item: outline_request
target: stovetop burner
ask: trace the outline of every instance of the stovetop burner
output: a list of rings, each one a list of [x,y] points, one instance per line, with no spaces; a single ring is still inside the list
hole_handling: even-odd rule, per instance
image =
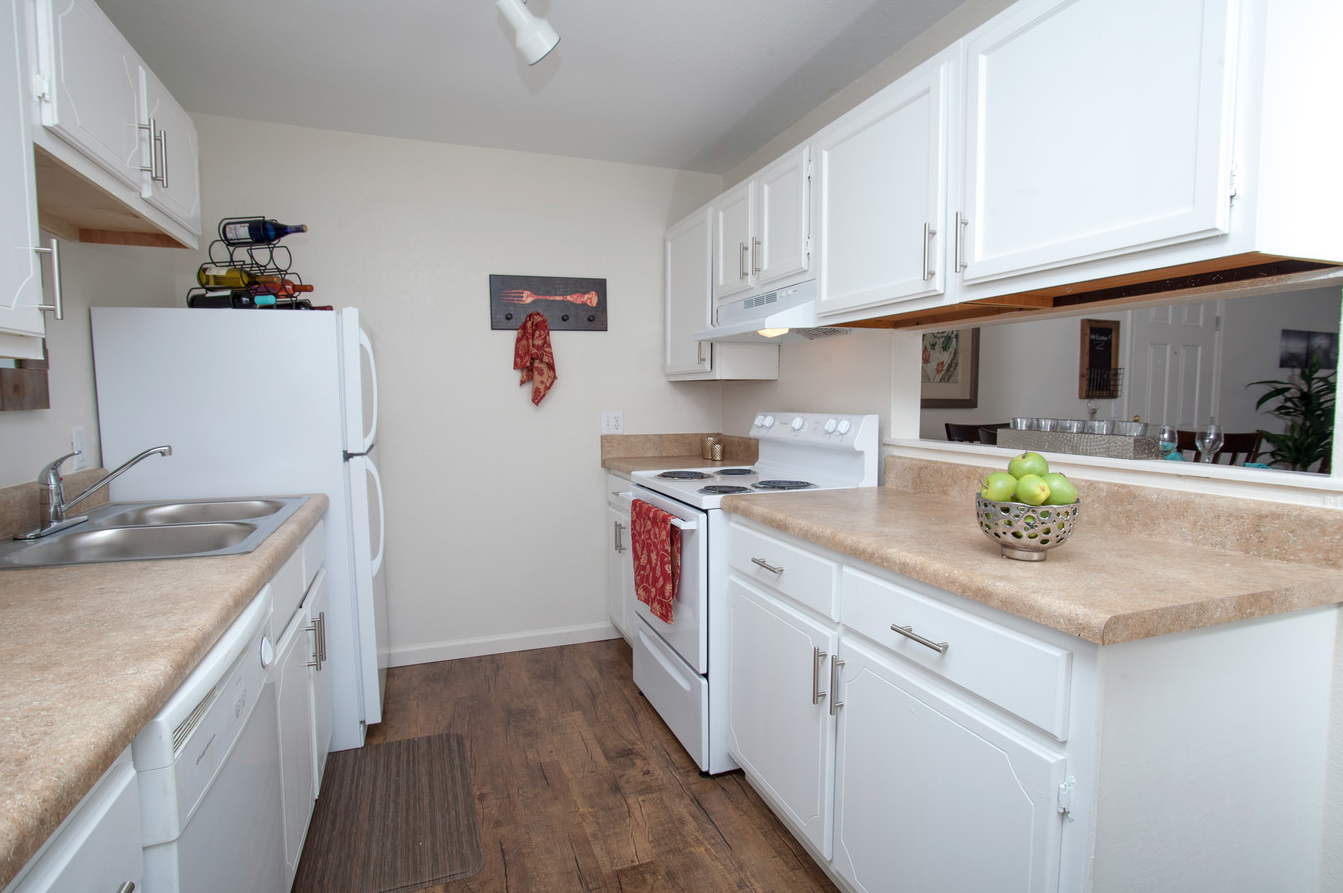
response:
[[[735,476],[756,474],[755,470],[752,468],[730,468],[718,470],[718,473],[722,475],[730,475]]]
[[[795,490],[808,488],[816,486],[810,482],[798,480],[767,480],[758,482],[752,485],[755,489],[770,490]]]
[[[749,493],[751,488],[743,486],[733,485],[708,485],[697,491],[702,494],[721,495]]]
[[[678,470],[662,472],[656,477],[669,480],[702,480],[711,477],[711,475],[698,471]]]

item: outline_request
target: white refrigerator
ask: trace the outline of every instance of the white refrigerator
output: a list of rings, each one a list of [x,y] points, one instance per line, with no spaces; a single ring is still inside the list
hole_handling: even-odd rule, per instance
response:
[[[379,722],[389,653],[383,561],[385,525],[381,484],[375,463],[378,401],[373,345],[354,308],[324,311],[133,308],[93,307],[91,321],[103,465],[112,467],[152,445],[171,444],[172,456],[138,465],[110,484],[113,501],[325,493],[331,502],[326,519],[326,567],[330,596],[326,646],[332,669],[332,751],[363,746],[366,725]]]

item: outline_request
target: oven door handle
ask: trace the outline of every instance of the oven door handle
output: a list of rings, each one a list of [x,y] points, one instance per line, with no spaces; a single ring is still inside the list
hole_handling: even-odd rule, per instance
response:
[[[696,521],[685,520],[674,517],[671,521],[671,525],[683,531],[693,531],[699,529],[699,523]]]

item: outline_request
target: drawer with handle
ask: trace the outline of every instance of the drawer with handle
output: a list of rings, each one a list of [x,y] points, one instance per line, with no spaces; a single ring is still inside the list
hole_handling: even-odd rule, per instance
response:
[[[768,587],[833,620],[838,620],[839,564],[806,549],[754,529],[734,520],[731,526],[730,565],[734,573],[761,585]]]
[[[1060,741],[1066,740],[1072,653],[895,583],[846,567],[842,579],[843,605],[841,620],[844,626],[1045,731]]]

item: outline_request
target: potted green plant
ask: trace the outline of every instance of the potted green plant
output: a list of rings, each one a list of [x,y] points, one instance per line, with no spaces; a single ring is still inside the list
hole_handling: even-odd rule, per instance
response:
[[[1308,470],[1318,462],[1320,472],[1328,473],[1331,459],[1336,383],[1334,370],[1321,371],[1318,357],[1313,354],[1307,357],[1303,366],[1293,371],[1286,380],[1264,380],[1247,384],[1269,388],[1257,401],[1256,410],[1275,400],[1278,404],[1265,411],[1286,422],[1285,430],[1280,434],[1260,429],[1269,448],[1270,465],[1301,471]]]

